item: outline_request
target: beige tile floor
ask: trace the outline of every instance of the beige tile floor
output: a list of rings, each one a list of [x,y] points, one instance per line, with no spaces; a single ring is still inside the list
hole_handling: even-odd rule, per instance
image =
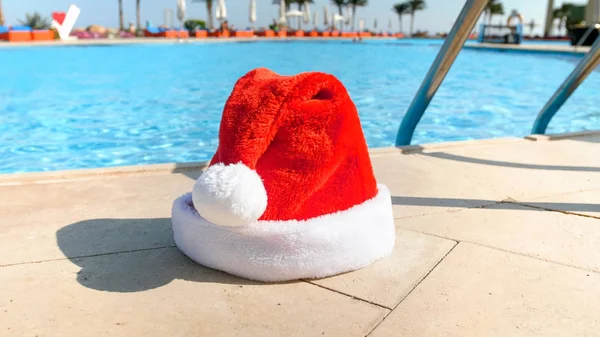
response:
[[[308,280],[271,285],[247,281],[196,265],[174,248],[170,223],[170,209],[173,198],[190,190],[202,166],[194,165],[159,165],[146,167],[0,176],[0,336],[415,336],[600,336],[600,197],[600,137],[597,133],[553,138],[543,137],[455,143],[398,149],[375,149],[371,154],[378,181],[387,184],[392,192],[398,239],[393,255],[362,270],[320,280]]]

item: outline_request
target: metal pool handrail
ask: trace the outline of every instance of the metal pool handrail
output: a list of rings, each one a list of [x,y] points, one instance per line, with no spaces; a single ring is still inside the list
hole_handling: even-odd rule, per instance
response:
[[[410,145],[415,129],[436,92],[452,65],[458,54],[487,4],[489,0],[467,0],[463,8],[443,44],[430,69],[422,83],[406,113],[400,125],[396,140],[396,146]]]
[[[533,126],[531,133],[534,134],[544,134],[551,119],[570,96],[585,79],[600,63],[600,39],[598,37],[588,52],[575,68],[545,105],[539,113]]]

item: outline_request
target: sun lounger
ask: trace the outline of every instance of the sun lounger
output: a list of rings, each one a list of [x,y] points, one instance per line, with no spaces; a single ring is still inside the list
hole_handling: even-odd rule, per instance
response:
[[[312,37],[318,37],[319,35],[319,34],[316,30],[312,30],[314,31],[309,32],[309,36]]]
[[[231,36],[231,32],[229,31],[214,31],[208,34],[210,35],[208,36],[212,37],[223,38],[227,38]]]
[[[234,36],[240,38],[247,38],[254,37],[254,32],[250,30],[246,30],[242,31],[235,31]]]
[[[53,31],[49,30],[33,30],[31,33],[33,42],[34,41],[50,41],[55,39],[55,34]]]
[[[193,35],[194,36],[197,38],[204,38],[208,37],[208,31],[206,30],[196,30]]]
[[[266,30],[262,31],[259,31],[255,33],[256,36],[263,37],[275,37],[275,32],[272,30]]]
[[[0,33],[0,40],[3,40],[11,42],[26,42],[32,40],[32,33],[31,35],[32,30],[30,27],[24,26],[14,26]]]
[[[188,38],[189,34],[187,30],[183,30],[179,31],[170,29],[155,27],[147,27],[144,32],[144,36],[147,37],[164,38],[171,39],[184,38]]]
[[[305,32],[302,30],[298,30],[294,31],[288,31],[287,34],[288,37],[303,37],[305,36]]]

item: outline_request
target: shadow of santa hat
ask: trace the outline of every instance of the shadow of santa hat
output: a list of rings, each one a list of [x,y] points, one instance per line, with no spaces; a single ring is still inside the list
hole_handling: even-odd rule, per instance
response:
[[[219,146],[208,168],[198,179],[192,192],[179,197],[173,204],[172,221],[176,244],[183,253],[202,265],[249,279],[272,282],[306,278],[319,278],[362,268],[389,254],[394,247],[395,233],[390,194],[386,187],[376,182],[356,108],[343,85],[333,76],[321,73],[305,73],[294,76],[281,76],[267,69],[255,69],[238,80],[225,106],[219,132]]]

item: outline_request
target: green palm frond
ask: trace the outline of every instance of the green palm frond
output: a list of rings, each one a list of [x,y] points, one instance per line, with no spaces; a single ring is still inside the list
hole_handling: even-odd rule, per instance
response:
[[[408,14],[410,11],[410,7],[408,3],[399,3],[394,5],[393,10],[395,13],[401,16],[402,15]]]
[[[426,4],[424,0],[409,0],[407,2],[410,7],[410,12],[414,12],[413,13],[417,11],[423,10],[426,8]]]
[[[26,16],[24,20],[19,20],[19,23],[22,25],[31,27],[32,29],[39,30],[43,30],[50,29],[51,25],[51,23],[49,19],[36,12],[32,14],[26,14]]]

